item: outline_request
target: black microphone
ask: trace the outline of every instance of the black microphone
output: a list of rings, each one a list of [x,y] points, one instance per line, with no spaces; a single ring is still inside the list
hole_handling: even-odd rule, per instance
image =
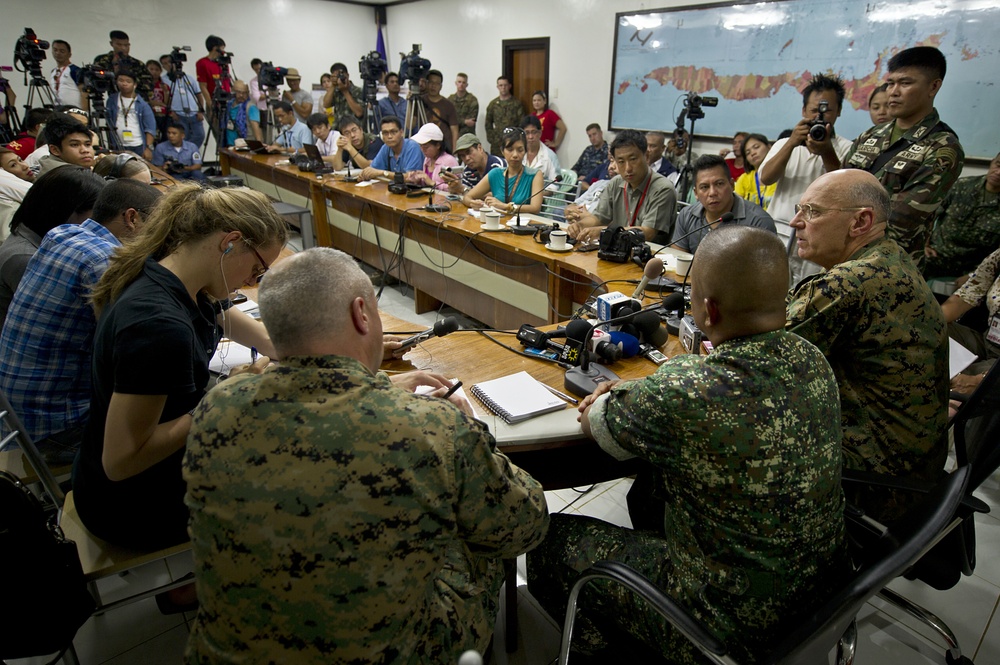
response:
[[[638,313],[633,321],[634,327],[638,330],[640,342],[652,345],[657,348],[661,347],[668,339],[668,332],[661,324],[660,316],[656,312],[647,310]]]
[[[634,319],[642,310],[638,312],[631,312],[626,315],[588,325],[580,342],[580,366],[567,370],[564,380],[564,386],[570,392],[581,397],[585,397],[593,392],[599,384],[611,380],[620,380],[619,376],[604,366],[596,363],[590,363],[589,356],[589,343],[595,329],[600,326],[623,323]],[[571,331],[567,328],[568,336]],[[582,331],[582,326],[577,329]]]
[[[683,315],[685,307],[685,298],[683,293],[676,292],[664,298],[662,306],[667,312],[666,329],[670,335],[679,336],[679,330],[680,320]]]
[[[433,327],[403,340],[401,340],[401,346],[396,352],[398,353],[408,349],[419,343],[436,336],[442,337],[460,329],[460,325],[455,317],[449,316],[435,323]]]
[[[558,183],[562,181],[563,177],[561,174],[551,181],[543,181],[543,189],[532,195],[523,203],[518,205],[515,225],[509,228],[517,235],[529,235],[534,233],[538,224],[529,222],[528,224],[522,225],[520,215],[522,205],[529,203],[534,197],[549,191],[545,188],[552,184]]]
[[[671,239],[668,244],[661,247],[661,249],[654,253],[654,256],[665,249],[691,236],[692,235],[712,226],[718,222],[725,223],[732,222],[735,218],[732,212],[726,212],[715,222],[709,222],[701,225],[689,232],[676,239]]]

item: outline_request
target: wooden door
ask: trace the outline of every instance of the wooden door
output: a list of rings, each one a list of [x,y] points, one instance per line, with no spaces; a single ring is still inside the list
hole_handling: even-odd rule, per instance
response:
[[[504,40],[502,47],[503,51],[504,72],[511,77],[513,85],[513,95],[520,100],[528,114],[533,112],[531,101],[533,93],[538,90],[543,90],[548,96],[549,37],[514,40]]]

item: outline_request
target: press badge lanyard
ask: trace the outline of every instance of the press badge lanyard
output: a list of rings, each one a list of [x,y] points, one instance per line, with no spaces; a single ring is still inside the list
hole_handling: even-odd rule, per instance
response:
[[[755,178],[755,182],[758,196],[758,205],[763,207],[764,203],[764,198],[761,192],[760,185],[759,174],[759,170],[755,170],[754,174]]]
[[[634,226],[638,215],[647,193],[652,180],[652,171],[648,175],[648,179],[645,187],[641,195],[634,212],[631,216],[630,227]],[[624,201],[626,209],[626,219],[629,215],[628,187],[626,183],[624,190]]]
[[[128,127],[128,115],[131,111],[136,101],[136,97],[131,98],[131,103],[126,107],[123,101],[125,99],[121,96],[119,100],[124,123],[124,127]]]

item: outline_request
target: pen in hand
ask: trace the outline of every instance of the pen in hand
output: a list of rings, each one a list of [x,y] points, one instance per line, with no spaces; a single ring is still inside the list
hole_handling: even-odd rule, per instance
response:
[[[257,361],[258,357],[258,352],[256,348],[257,347],[251,347],[250,351],[251,357],[251,362],[254,363]]]
[[[443,399],[447,399],[455,393],[463,384],[461,380],[454,383],[442,397]]]

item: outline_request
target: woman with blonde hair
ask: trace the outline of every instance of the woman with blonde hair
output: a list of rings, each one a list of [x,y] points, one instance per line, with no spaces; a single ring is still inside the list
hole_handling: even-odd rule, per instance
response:
[[[186,540],[187,510],[183,503],[185,485],[181,475],[181,464],[193,408],[198,404],[209,382],[209,362],[222,335],[272,355],[274,350],[262,324],[235,309],[227,309],[229,293],[238,287],[255,285],[280,253],[288,236],[285,224],[265,195],[244,188],[202,189],[193,183],[176,186],[163,196],[136,237],[119,249],[90,296],[99,317],[94,343],[93,388],[89,420],[74,467],[73,486],[80,518],[94,534],[112,543],[139,548],[160,548]],[[260,372],[265,361],[253,366]]]

